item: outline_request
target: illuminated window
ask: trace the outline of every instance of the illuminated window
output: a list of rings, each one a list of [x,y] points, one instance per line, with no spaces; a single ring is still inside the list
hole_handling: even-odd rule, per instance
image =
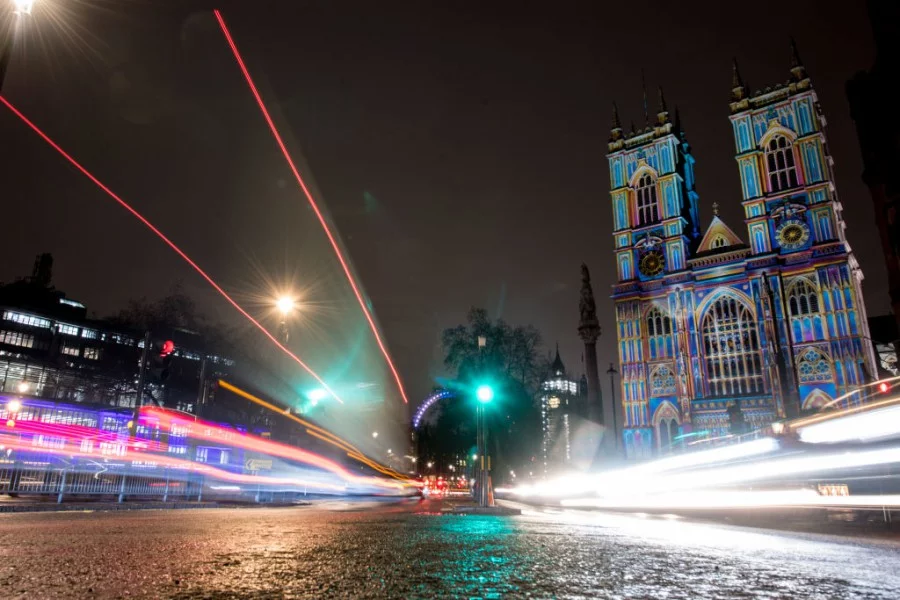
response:
[[[80,350],[78,346],[66,343],[62,343],[60,347],[60,352],[65,355],[76,356],[80,356]]]
[[[656,305],[648,311],[647,320],[647,328],[649,356],[651,360],[670,357],[673,355],[673,347],[671,321],[669,316],[664,314]]]
[[[58,323],[58,331],[60,334],[67,335],[78,336],[79,330],[78,326],[68,325],[70,324]]]
[[[817,288],[808,278],[799,278],[788,289],[788,309],[791,320],[792,335],[795,342],[819,340],[824,339],[824,331],[820,309],[819,293]]]
[[[659,221],[659,205],[657,197],[656,184],[655,180],[648,174],[644,174],[639,180],[636,192],[637,198],[638,225],[643,225],[655,223]]]
[[[716,249],[726,247],[729,245],[726,237],[722,235],[718,235],[713,238],[710,246],[712,249]]]
[[[734,297],[726,295],[720,298],[708,308],[702,320],[707,376],[710,393],[714,396],[722,396],[736,394],[758,393],[763,391],[762,365],[755,319],[749,309]]]
[[[3,343],[15,346],[30,348],[34,348],[34,336],[14,331],[0,331],[0,343]]]
[[[4,320],[12,321],[19,324],[36,327],[47,328],[51,328],[51,322],[52,321],[31,315],[9,311],[5,311],[3,315]]]
[[[100,356],[100,351],[98,348],[88,347],[84,347],[83,357],[92,360],[99,360]]]
[[[86,329],[82,329],[81,336],[87,339],[97,339],[98,335],[98,331],[85,328]]]
[[[792,144],[783,136],[775,136],[769,141],[765,152],[768,169],[769,181],[769,192],[775,192],[793,188],[798,186],[798,181]]]

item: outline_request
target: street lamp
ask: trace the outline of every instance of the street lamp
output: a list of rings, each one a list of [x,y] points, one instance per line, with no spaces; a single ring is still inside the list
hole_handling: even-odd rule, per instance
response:
[[[12,53],[17,33],[18,33],[20,23],[30,16],[35,2],[35,0],[12,0],[12,8],[15,18],[7,38],[3,43],[2,49],[0,49],[0,89],[1,91]]]
[[[28,382],[22,381],[17,385],[17,389],[18,393],[22,394],[26,394],[29,390],[30,386]]]
[[[36,0],[13,0],[14,13],[18,15],[30,15]]]
[[[610,379],[612,410],[612,429],[614,444],[614,452],[618,453],[618,437],[616,419],[616,401],[615,384],[614,379],[618,372],[615,368],[613,363],[611,361],[607,372]]]
[[[478,401],[476,410],[477,428],[477,443],[478,453],[481,457],[480,463],[476,465],[478,476],[479,487],[477,493],[479,506],[492,506],[492,497],[490,491],[490,459],[485,460],[487,453],[487,430],[485,416],[486,405],[493,401],[495,394],[492,386],[488,384],[481,384],[476,388],[475,395]],[[480,339],[478,344],[483,347]]]
[[[379,435],[377,431],[375,431],[372,433],[372,437],[377,439],[378,435]]]
[[[283,295],[274,302],[277,309],[281,314],[280,331],[284,344],[287,344],[289,340],[289,330],[287,326],[287,318],[296,309],[296,302],[291,296]]]

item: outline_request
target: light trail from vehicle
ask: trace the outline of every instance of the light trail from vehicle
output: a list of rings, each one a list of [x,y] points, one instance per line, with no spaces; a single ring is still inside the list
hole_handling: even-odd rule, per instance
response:
[[[269,440],[225,426],[183,415],[177,411],[145,406],[140,413],[140,428],[148,438],[130,436],[123,431],[98,431],[96,427],[45,422],[33,418],[9,419],[0,428],[0,440],[4,449],[14,449],[39,455],[48,453],[71,458],[89,458],[119,461],[121,468],[130,469],[142,476],[160,476],[152,470],[160,467],[185,469],[218,479],[232,482],[289,485],[312,484],[314,480],[282,475],[309,467],[316,469],[310,476],[330,478],[343,490],[349,485],[359,489],[399,492],[413,488],[411,483],[353,473],[337,462],[304,449]],[[240,471],[243,461],[226,471],[203,461],[179,458],[177,454],[196,446],[233,451],[250,451],[261,457],[282,459],[288,462],[277,468],[271,476],[257,476]],[[208,447],[202,442],[214,442]],[[302,468],[290,463],[300,463]]]
[[[79,171],[116,202],[138,220],[167,245],[194,270],[235,309],[258,329],[274,344],[300,366],[320,384],[334,399],[343,404],[342,400],[320,376],[301,359],[282,343],[236,301],[204,270],[177,245],[138,211],[114,192],[28,118],[3,96],[0,96],[0,101],[16,116]]]
[[[327,471],[347,481],[371,484],[373,478],[360,476],[350,472],[340,464],[307,450],[278,442],[267,440],[257,436],[228,429],[206,421],[186,418],[164,408],[146,407],[141,410],[141,415],[157,419],[160,430],[168,430],[174,427],[182,428],[189,439],[220,442],[227,445],[313,466]],[[402,482],[376,480],[379,485],[387,487],[402,487]]]
[[[349,264],[323,214],[295,164],[247,67],[232,35],[226,24],[220,10],[213,10],[215,17],[254,98],[276,142],[299,186],[308,201],[325,233],[331,245],[381,351],[390,369],[404,403],[408,404],[408,399],[402,381],[359,287],[350,269]]]
[[[218,383],[221,387],[273,412],[281,415],[305,427],[306,433],[339,448],[352,458],[365,464],[375,470],[404,482],[415,483],[407,477],[366,457],[358,448],[349,442],[322,428],[293,414],[287,409],[283,409],[219,378]]]
[[[628,509],[675,509],[738,508],[792,506],[897,506],[897,495],[889,492],[884,495],[853,495],[846,499],[837,499],[808,490],[759,489],[773,486],[779,488],[792,482],[821,482],[843,477],[847,474],[900,464],[900,398],[894,397],[867,404],[778,424],[779,435],[651,461],[631,467],[592,474],[574,474],[539,483],[496,490],[501,494],[540,502],[557,501],[565,506]]]

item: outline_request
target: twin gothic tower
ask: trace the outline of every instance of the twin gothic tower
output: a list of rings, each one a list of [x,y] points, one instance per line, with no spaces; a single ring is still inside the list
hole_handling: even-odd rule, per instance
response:
[[[656,122],[626,134],[615,111],[608,148],[617,282],[613,289],[620,365],[624,447],[629,457],[646,457],[671,451],[688,438],[727,435],[736,419],[755,429],[777,419],[825,407],[870,380],[876,372],[861,289],[863,277],[845,237],[842,207],[836,192],[824,129],[825,123],[815,91],[792,42],[791,79],[785,83],[750,94],[734,64],[730,109],[746,230],[744,239],[714,214],[702,235],[695,180],[695,162],[676,115],[672,121],[660,91]]]

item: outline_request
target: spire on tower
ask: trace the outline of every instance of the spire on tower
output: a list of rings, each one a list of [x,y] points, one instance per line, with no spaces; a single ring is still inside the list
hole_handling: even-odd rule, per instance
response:
[[[610,142],[616,141],[622,138],[623,133],[616,103],[613,101],[613,109],[612,124],[610,134]]]
[[[644,74],[644,70],[642,68],[641,72],[642,82],[643,100],[643,104],[645,120],[645,126],[649,128],[649,121],[648,100],[647,96],[646,83]]]
[[[659,106],[657,116],[657,121],[659,125],[663,125],[669,121],[668,112],[664,96],[662,87],[660,85],[658,88],[658,104]]]
[[[733,58],[732,96],[732,101],[737,101],[741,100],[746,96],[747,92],[746,86],[745,86],[741,76],[736,58]]]
[[[791,54],[791,66],[790,70],[796,81],[799,81],[807,78],[807,73],[798,52],[796,43],[793,37],[790,38]]]

